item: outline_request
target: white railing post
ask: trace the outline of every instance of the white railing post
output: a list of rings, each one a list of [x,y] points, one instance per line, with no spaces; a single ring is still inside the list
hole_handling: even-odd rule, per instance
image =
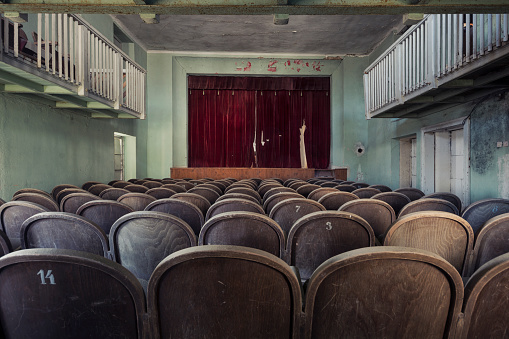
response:
[[[123,91],[124,78],[123,61],[122,56],[120,53],[116,53],[116,67],[115,67],[117,75],[115,83],[116,83],[116,90],[115,95],[116,93],[116,99],[115,108],[118,109],[125,103],[123,103],[123,99],[124,89]]]
[[[18,31],[19,25],[18,23],[14,23],[14,27],[13,46],[13,53],[15,58],[18,58],[19,54],[19,40],[18,35],[19,35]],[[4,20],[7,20],[5,17]]]
[[[396,60],[395,64],[396,78],[395,76],[396,81],[395,82],[396,98],[399,103],[403,103],[402,88],[402,78],[403,76],[402,71],[403,63],[401,59],[402,57],[402,47],[399,43],[396,47],[396,54],[395,56]]]
[[[8,27],[9,23],[7,18],[4,17],[3,24],[4,22],[4,42],[3,40],[4,45],[4,49],[5,53],[8,53],[9,49],[9,31]]]
[[[84,96],[88,92],[90,81],[89,55],[89,50],[88,31],[83,25],[78,25],[79,47],[79,71],[81,83],[79,87],[78,94]]]

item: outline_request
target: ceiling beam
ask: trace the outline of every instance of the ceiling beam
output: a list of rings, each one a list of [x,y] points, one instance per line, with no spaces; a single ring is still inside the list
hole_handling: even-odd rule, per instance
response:
[[[6,72],[7,71],[0,70],[0,80],[3,81],[21,86],[34,91],[39,92],[43,92],[44,90],[44,86],[24,78],[17,75]]]
[[[85,2],[80,0],[13,0],[4,0],[5,4],[0,2],[0,12],[61,13],[90,13],[113,14],[140,14],[145,13],[183,15],[197,15],[201,14],[216,15],[270,15],[275,14],[306,15],[393,14],[422,13],[434,14],[447,13],[509,13],[509,2],[505,0],[487,0],[481,2],[477,0],[386,0],[382,2],[373,0],[288,0],[288,4],[281,4],[281,0],[265,0],[257,1],[254,5],[252,0],[209,0],[205,2],[200,0],[145,0],[93,0]]]

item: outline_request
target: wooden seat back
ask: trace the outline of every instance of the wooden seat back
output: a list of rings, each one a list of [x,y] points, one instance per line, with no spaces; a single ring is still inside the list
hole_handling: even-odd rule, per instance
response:
[[[377,189],[382,192],[389,192],[393,190],[389,187],[385,185],[380,185],[376,184],[374,185],[370,185],[369,188],[373,188]]]
[[[308,198],[308,195],[315,190],[321,188],[321,186],[312,184],[305,184],[307,185],[303,185],[298,188],[297,189],[297,193],[301,194],[303,197]]]
[[[506,338],[509,315],[509,290],[507,287],[509,283],[509,254],[504,254],[489,261],[479,268],[468,281],[465,287],[464,310],[464,318],[459,321],[458,338]]]
[[[70,213],[76,214],[76,213],[80,206],[89,201],[99,200],[100,198],[90,193],[73,193],[68,195],[67,195],[61,200],[60,207],[60,211]]]
[[[494,217],[509,212],[509,199],[500,199],[486,199],[475,202],[468,206],[463,212],[461,216],[468,221],[476,235],[483,226],[485,222]]]
[[[351,193],[357,189],[355,186],[348,184],[338,184],[340,185],[330,186],[323,186],[322,184],[322,187],[331,187],[335,188],[340,191],[349,192]]]
[[[201,230],[199,238],[199,245],[230,245],[250,247],[265,251],[281,258],[283,257],[285,245],[285,239],[283,231],[275,221],[263,214],[244,211],[221,213],[209,219],[208,219]]]
[[[157,187],[155,188],[150,189],[144,193],[152,196],[157,199],[164,199],[169,198],[175,194],[178,193],[170,189],[161,187]]]
[[[207,183],[215,186],[221,190],[221,194],[223,194],[228,186],[231,184],[224,181],[213,180],[215,181],[211,181]]]
[[[426,195],[422,192],[422,191],[416,188],[410,187],[406,187],[404,188],[399,188],[395,190],[394,191],[394,192],[398,192],[403,194],[407,196],[412,202],[421,198]]]
[[[111,186],[115,188],[123,188],[131,184],[130,182],[124,181],[118,181],[114,183]]]
[[[254,197],[250,195],[239,193],[226,193],[218,198],[216,201],[216,203],[227,199],[241,199],[250,201],[256,204],[259,204],[258,200]]]
[[[67,249],[83,251],[103,256],[109,258],[107,236],[101,228],[88,220],[80,216],[63,212],[44,212],[35,215],[29,218],[22,224],[21,231],[21,245],[22,249],[37,248],[52,248]]]
[[[448,192],[436,192],[431,194],[424,196],[424,198],[436,198],[446,200],[454,204],[460,213],[462,212],[462,203],[460,198],[456,195],[452,193]]]
[[[270,214],[271,211],[276,204],[287,199],[294,198],[302,198],[302,196],[296,192],[294,191],[292,192],[284,192],[272,195],[266,200],[265,201],[263,207],[267,214]]]
[[[149,189],[160,187],[164,184],[161,183],[156,181],[148,181],[142,184],[142,185],[148,188]]]
[[[177,193],[183,193],[187,191],[185,188],[179,185],[175,184],[163,184],[162,188],[166,188],[171,189],[171,190],[176,192]]]
[[[284,186],[282,184],[274,182],[263,183],[259,188],[258,186],[258,192],[262,198],[263,199],[265,198],[265,194],[270,190],[274,188],[284,188]]]
[[[41,194],[35,193],[22,193],[17,195],[12,198],[12,201],[25,201],[35,203],[39,205],[43,206],[50,211],[59,211],[59,207],[55,200],[51,198]]]
[[[116,200],[119,202],[125,204],[129,206],[135,211],[142,211],[151,203],[157,200],[157,199],[152,196],[149,195],[144,193],[136,193],[132,192],[134,193],[130,193],[123,195]]]
[[[87,191],[97,196],[100,196],[100,193],[107,189],[112,188],[112,186],[105,184],[98,184],[91,186]]]
[[[313,274],[308,283],[305,306],[305,338],[432,338],[439,339],[446,338],[455,331],[450,325],[460,316],[463,287],[460,275],[450,264],[438,256],[423,250],[397,247],[371,247],[351,251],[334,257],[323,263]]]
[[[337,211],[342,205],[350,201],[359,199],[359,197],[352,193],[348,192],[340,191],[335,192],[327,193],[317,201],[322,205],[328,210],[333,210]]]
[[[371,197],[372,199],[376,199],[381,200],[387,203],[393,208],[396,215],[399,215],[399,213],[403,207],[407,204],[411,202],[411,199],[406,195],[405,194],[394,191],[392,192],[385,192],[377,194]]]
[[[373,230],[376,237],[380,239],[396,219],[395,213],[391,206],[383,201],[375,199],[358,199],[347,202],[340,207],[339,211],[350,213],[352,213],[362,218],[367,221]]]
[[[185,221],[189,225],[190,225],[196,235],[198,236],[202,227],[204,223],[204,216],[200,209],[195,205],[186,201],[177,199],[167,198],[169,199],[160,199],[153,202],[145,208],[146,211],[153,211],[165,213],[170,214],[179,218]]]
[[[362,188],[366,188],[370,186],[369,184],[362,182],[355,182],[351,184],[353,186],[357,188],[358,189]]]
[[[265,212],[262,207],[258,204],[244,199],[225,199],[213,204],[207,212],[205,220],[208,220],[220,214],[228,212],[250,212],[254,213],[265,214]]]
[[[476,270],[487,262],[499,256],[509,252],[509,212],[492,218],[486,222],[477,235],[475,242],[472,258],[470,266],[469,275],[473,274]]]
[[[60,191],[57,195],[56,200],[55,200],[58,206],[62,205],[61,204],[62,199],[66,196],[70,194],[77,193],[89,193],[88,191],[81,189],[72,188],[68,188]]]
[[[199,208],[204,216],[206,215],[211,206],[210,202],[207,199],[200,195],[192,193],[188,193],[190,192],[188,191],[184,193],[177,193],[170,198],[186,201],[195,205]]]
[[[314,200],[318,202],[320,199],[320,198],[329,193],[333,193],[340,192],[336,189],[331,187],[321,187],[321,188],[314,190],[306,197],[309,199]]]
[[[187,192],[199,195],[205,198],[209,201],[210,205],[214,204],[221,195],[216,191],[207,187],[194,187]]]
[[[133,184],[123,187],[123,188],[133,193],[144,193],[148,191],[150,189],[145,186],[137,184]]]
[[[421,198],[410,203],[404,206],[401,210],[398,217],[401,217],[408,214],[416,212],[425,211],[440,211],[447,212],[459,215],[459,212],[455,205],[447,200],[430,198]]]
[[[192,247],[182,250],[169,256],[158,265],[150,279],[147,297],[149,312],[153,316],[154,338],[200,338],[205,336],[209,339],[238,338],[296,338],[299,332],[301,308],[301,294],[298,280],[290,267],[280,259],[266,252],[246,247],[212,245]]]
[[[297,181],[291,183],[288,187],[292,188],[292,189],[296,190],[300,187],[304,185],[310,184],[305,181],[301,180],[297,180]]]
[[[256,186],[254,183],[250,182],[237,182],[228,186],[224,191],[225,195],[230,190],[236,188],[246,188],[254,190],[256,190]]]
[[[466,268],[473,248],[474,235],[472,229],[466,220],[454,214],[440,211],[424,211],[409,214],[397,220],[387,231],[384,241],[384,245],[389,246],[402,246],[423,249],[438,254],[453,265],[461,274],[467,274]]]
[[[112,226],[119,218],[129,213],[134,212],[134,209],[127,205],[116,201],[106,200],[95,200],[86,203],[79,207],[76,213],[99,226],[106,234],[109,234]]]
[[[262,200],[263,204],[272,196],[279,193],[286,193],[284,192],[292,193],[296,193],[296,191],[288,187],[280,186],[281,187],[277,187],[269,189],[264,195]]]
[[[218,187],[207,182],[206,183],[195,186],[195,188],[208,188],[214,190],[220,197],[223,193],[222,190]]]
[[[196,186],[192,183],[187,181],[178,181],[176,184],[181,186],[185,188],[186,190],[186,191]]]
[[[13,197],[19,194],[26,193],[35,193],[44,195],[52,199],[53,199],[52,195],[49,193],[45,191],[39,189],[31,188],[24,188],[17,191],[13,194]]]
[[[98,184],[102,184],[101,182],[95,181],[88,181],[84,183],[81,187],[83,190],[88,191],[88,189],[94,185]],[[110,185],[110,183],[107,184]]]
[[[289,178],[284,181],[283,186],[288,187],[294,182],[299,181],[300,181],[300,179],[294,178]]]
[[[287,235],[291,228],[297,220],[306,215],[315,212],[321,211],[325,211],[325,208],[319,203],[313,200],[302,198],[291,198],[282,201],[278,203],[271,209],[269,217],[276,221],[284,231],[285,235]]]
[[[192,246],[196,246],[196,237],[191,227],[181,219],[169,214],[159,212],[145,211],[140,211],[127,214],[119,218],[112,226],[109,237],[109,243],[113,260],[125,267],[136,276],[146,291],[150,276],[158,264],[167,256],[176,251]]]
[[[148,329],[144,324],[146,309],[142,287],[132,274],[116,263],[96,255],[76,251],[57,249],[32,249],[24,251],[18,251],[0,258],[0,278],[2,282],[0,286],[0,319],[5,337],[13,338],[144,338]]]
[[[321,211],[308,214],[297,220],[290,230],[287,242],[287,263],[298,268],[302,280],[308,280],[318,266],[328,259],[338,254],[359,248],[375,246],[375,235],[367,222],[358,216],[349,213],[334,211]]]
[[[374,188],[364,187],[363,188],[359,188],[352,192],[352,193],[356,195],[361,199],[366,198],[370,198],[375,195],[379,193],[383,193],[379,190]]]
[[[163,185],[168,184],[174,184],[177,182],[173,179],[169,178],[166,178],[162,179],[162,181]]]
[[[78,188],[79,190],[79,187],[71,184],[61,184],[57,185],[52,189],[51,196],[55,201],[58,194],[61,190],[68,188]]]
[[[246,194],[251,196],[257,199],[258,203],[261,204],[262,200],[260,195],[258,192],[251,188],[243,187],[236,187],[231,189],[224,193],[237,193]]]
[[[321,187],[326,188],[333,188],[337,186],[339,184],[331,181],[326,181],[328,182],[320,183],[320,185]]]
[[[99,197],[106,200],[110,200],[115,201],[123,195],[126,194],[131,193],[131,192],[122,188],[116,188],[112,187],[104,190],[99,194]]]
[[[23,201],[10,201],[0,206],[0,223],[2,231],[7,235],[14,249],[18,248],[21,244],[20,232],[23,222],[29,218],[39,213],[45,212],[49,212],[49,210],[43,206],[35,203]]]

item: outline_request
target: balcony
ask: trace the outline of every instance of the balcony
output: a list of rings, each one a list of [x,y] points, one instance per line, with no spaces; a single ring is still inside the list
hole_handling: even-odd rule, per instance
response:
[[[37,14],[36,30],[31,33],[31,41],[19,23],[9,21],[6,17],[1,19],[0,48],[0,91],[30,96],[37,95],[40,100],[58,108],[78,109],[93,118],[145,118],[145,103],[146,71],[131,59],[121,50],[99,33],[79,16],[63,14]]]
[[[509,23],[507,14],[440,14],[425,16],[421,22],[413,26],[365,70],[364,83],[366,118],[416,118],[431,114],[508,88],[509,84]]]

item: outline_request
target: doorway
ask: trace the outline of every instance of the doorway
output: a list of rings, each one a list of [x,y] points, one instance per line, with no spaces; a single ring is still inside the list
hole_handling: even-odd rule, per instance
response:
[[[422,170],[421,172],[423,193],[428,194],[435,192],[449,192],[455,194],[461,199],[463,206],[467,206],[470,202],[469,157],[469,119],[461,118],[452,121],[437,125],[427,127],[422,129],[422,148],[421,161]]]

